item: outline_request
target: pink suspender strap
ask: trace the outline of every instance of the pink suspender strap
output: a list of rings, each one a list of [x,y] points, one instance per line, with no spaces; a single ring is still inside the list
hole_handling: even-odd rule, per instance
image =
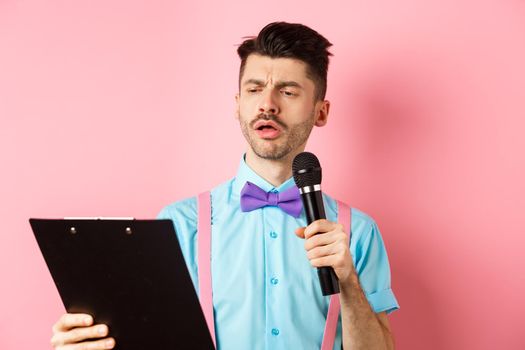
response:
[[[335,294],[330,297],[330,301],[329,306],[325,327],[322,345],[320,350],[332,350],[334,345],[336,334],[339,314],[340,312],[340,305],[339,294]],[[341,201],[337,201],[338,209],[338,222],[343,224],[349,236],[349,242],[351,235],[351,211],[349,206]]]
[[[210,191],[199,194],[198,199],[198,230],[197,234],[198,244],[198,269],[199,291],[199,297],[201,305],[207,324],[210,333],[215,347],[216,348],[213,306],[212,297],[211,255],[211,202]]]

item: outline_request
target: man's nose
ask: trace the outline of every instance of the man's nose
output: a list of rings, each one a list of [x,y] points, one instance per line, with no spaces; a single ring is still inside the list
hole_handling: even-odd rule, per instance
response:
[[[260,113],[270,114],[274,114],[275,115],[279,113],[279,109],[278,104],[272,91],[270,90],[271,91],[266,91],[262,93],[260,102],[259,103],[259,107],[258,109]]]

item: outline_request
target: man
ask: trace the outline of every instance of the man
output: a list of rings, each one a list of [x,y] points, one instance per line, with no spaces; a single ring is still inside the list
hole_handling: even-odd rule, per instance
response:
[[[351,245],[348,227],[336,222],[339,208],[333,198],[325,195],[327,220],[318,220],[307,226],[304,212],[297,217],[289,214],[273,203],[256,209],[245,209],[242,203],[247,184],[252,183],[268,193],[281,193],[293,187],[291,164],[295,156],[304,150],[313,126],[323,127],[327,122],[330,104],[325,99],[329,41],[304,25],[279,22],[266,25],[256,38],[247,39],[238,49],[240,59],[239,92],[236,96],[238,121],[248,144],[247,152],[241,160],[236,177],[211,190],[211,260],[214,322],[217,347],[223,349],[319,349],[324,338],[324,329],[330,298],[322,296],[315,267],[331,266],[340,280],[340,319],[336,333],[333,349],[393,349],[393,339],[386,314],[399,307],[390,287],[390,272],[387,255],[378,229],[372,218],[352,208]],[[55,349],[110,349],[116,344],[106,325],[93,325],[92,316],[66,314],[54,325],[52,343]],[[197,230],[199,219],[197,198],[193,197],[164,207],[158,217],[173,220],[181,247],[196,289],[198,292]]]

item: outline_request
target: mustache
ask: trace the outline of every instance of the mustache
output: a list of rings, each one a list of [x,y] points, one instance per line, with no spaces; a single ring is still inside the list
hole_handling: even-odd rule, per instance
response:
[[[251,128],[253,128],[255,124],[256,123],[261,120],[270,121],[272,121],[281,126],[283,130],[287,130],[287,125],[283,122],[275,115],[271,114],[267,114],[261,113],[251,122],[250,123]]]

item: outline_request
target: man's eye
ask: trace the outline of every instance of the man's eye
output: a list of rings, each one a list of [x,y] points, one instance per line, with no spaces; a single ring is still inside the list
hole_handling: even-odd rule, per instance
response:
[[[247,92],[251,93],[255,93],[259,91],[259,89],[257,88],[249,88],[248,87]]]
[[[295,93],[291,91],[283,90],[282,93],[286,96],[287,96],[291,97],[296,95]]]

